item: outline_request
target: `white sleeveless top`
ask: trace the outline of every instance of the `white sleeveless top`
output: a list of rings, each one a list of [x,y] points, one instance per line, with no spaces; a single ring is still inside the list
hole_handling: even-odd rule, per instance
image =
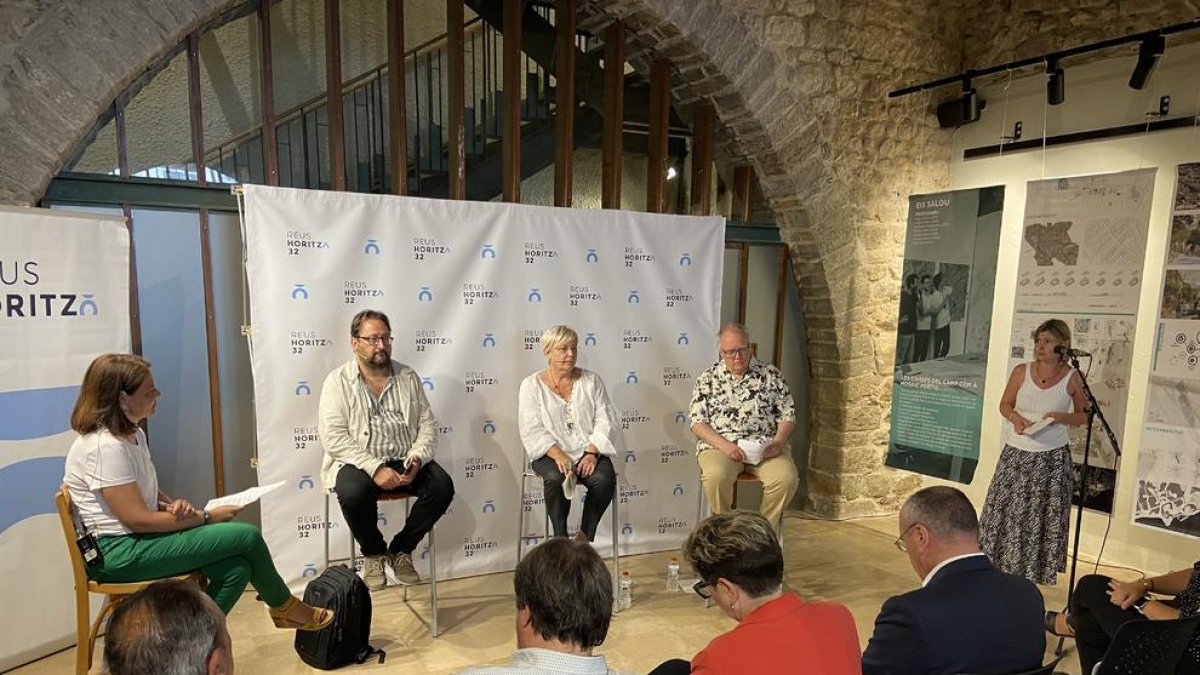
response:
[[[1075,369],[1069,368],[1067,374],[1055,385],[1047,389],[1038,388],[1033,379],[1033,362],[1025,364],[1026,376],[1017,393],[1015,409],[1017,413],[1032,423],[1042,419],[1048,412],[1073,412],[1073,401],[1068,393],[1068,384],[1073,376]],[[1035,435],[1017,434],[1011,422],[1006,421],[1004,427],[1004,442],[1018,449],[1035,452],[1041,452],[1056,449],[1069,444],[1068,426],[1060,423],[1053,423]]]

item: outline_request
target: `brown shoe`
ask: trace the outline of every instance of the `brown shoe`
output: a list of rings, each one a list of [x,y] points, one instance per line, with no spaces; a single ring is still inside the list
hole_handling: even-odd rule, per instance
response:
[[[390,555],[391,566],[397,579],[401,584],[412,585],[421,583],[421,578],[414,567],[410,554],[404,553],[396,553]]]
[[[385,555],[377,555],[375,556],[365,556],[363,567],[363,579],[365,584],[369,591],[373,591],[382,589],[386,586],[387,580],[384,568],[384,563]]]

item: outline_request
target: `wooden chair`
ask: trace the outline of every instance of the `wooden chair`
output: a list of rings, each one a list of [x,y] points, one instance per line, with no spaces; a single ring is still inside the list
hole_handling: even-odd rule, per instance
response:
[[[740,483],[749,482],[762,483],[756,475],[743,471],[736,476],[732,500],[730,508],[737,509],[738,487]],[[702,478],[697,483],[698,492],[697,523],[704,518],[704,503],[705,501]],[[778,539],[782,548],[784,531],[783,524],[783,515],[781,512],[780,522],[775,524],[778,526]]]
[[[77,655],[76,662],[76,675],[86,675],[92,664],[96,638],[104,621],[116,606],[126,598],[160,579],[121,583],[101,583],[88,578],[86,564],[76,543],[77,537],[72,501],[67,488],[64,484],[53,497],[60,520],[73,574],[76,604]],[[90,607],[90,592],[105,595],[104,606],[89,627]],[[170,578],[184,580],[200,581],[199,572]]]

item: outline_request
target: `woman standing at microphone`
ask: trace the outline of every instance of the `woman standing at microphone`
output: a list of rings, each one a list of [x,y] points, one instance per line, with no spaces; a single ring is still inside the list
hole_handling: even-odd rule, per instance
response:
[[[985,501],[981,519],[981,546],[995,567],[1037,583],[1054,585],[1057,573],[1065,570],[1072,488],[1068,426],[1086,423],[1086,399],[1078,372],[1066,363],[1071,343],[1070,328],[1060,319],[1049,319],[1034,330],[1034,361],[1016,365],[1009,378],[998,409],[1004,418],[1003,433],[1005,444]]]

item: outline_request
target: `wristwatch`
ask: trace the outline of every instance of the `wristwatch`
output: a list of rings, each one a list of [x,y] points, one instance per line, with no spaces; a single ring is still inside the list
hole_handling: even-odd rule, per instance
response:
[[[203,524],[208,525],[211,521],[211,516],[207,510],[202,510],[203,520]]]
[[[1138,612],[1144,615],[1145,611],[1144,609],[1147,604],[1153,599],[1148,595],[1144,595],[1133,603],[1132,607]]]

